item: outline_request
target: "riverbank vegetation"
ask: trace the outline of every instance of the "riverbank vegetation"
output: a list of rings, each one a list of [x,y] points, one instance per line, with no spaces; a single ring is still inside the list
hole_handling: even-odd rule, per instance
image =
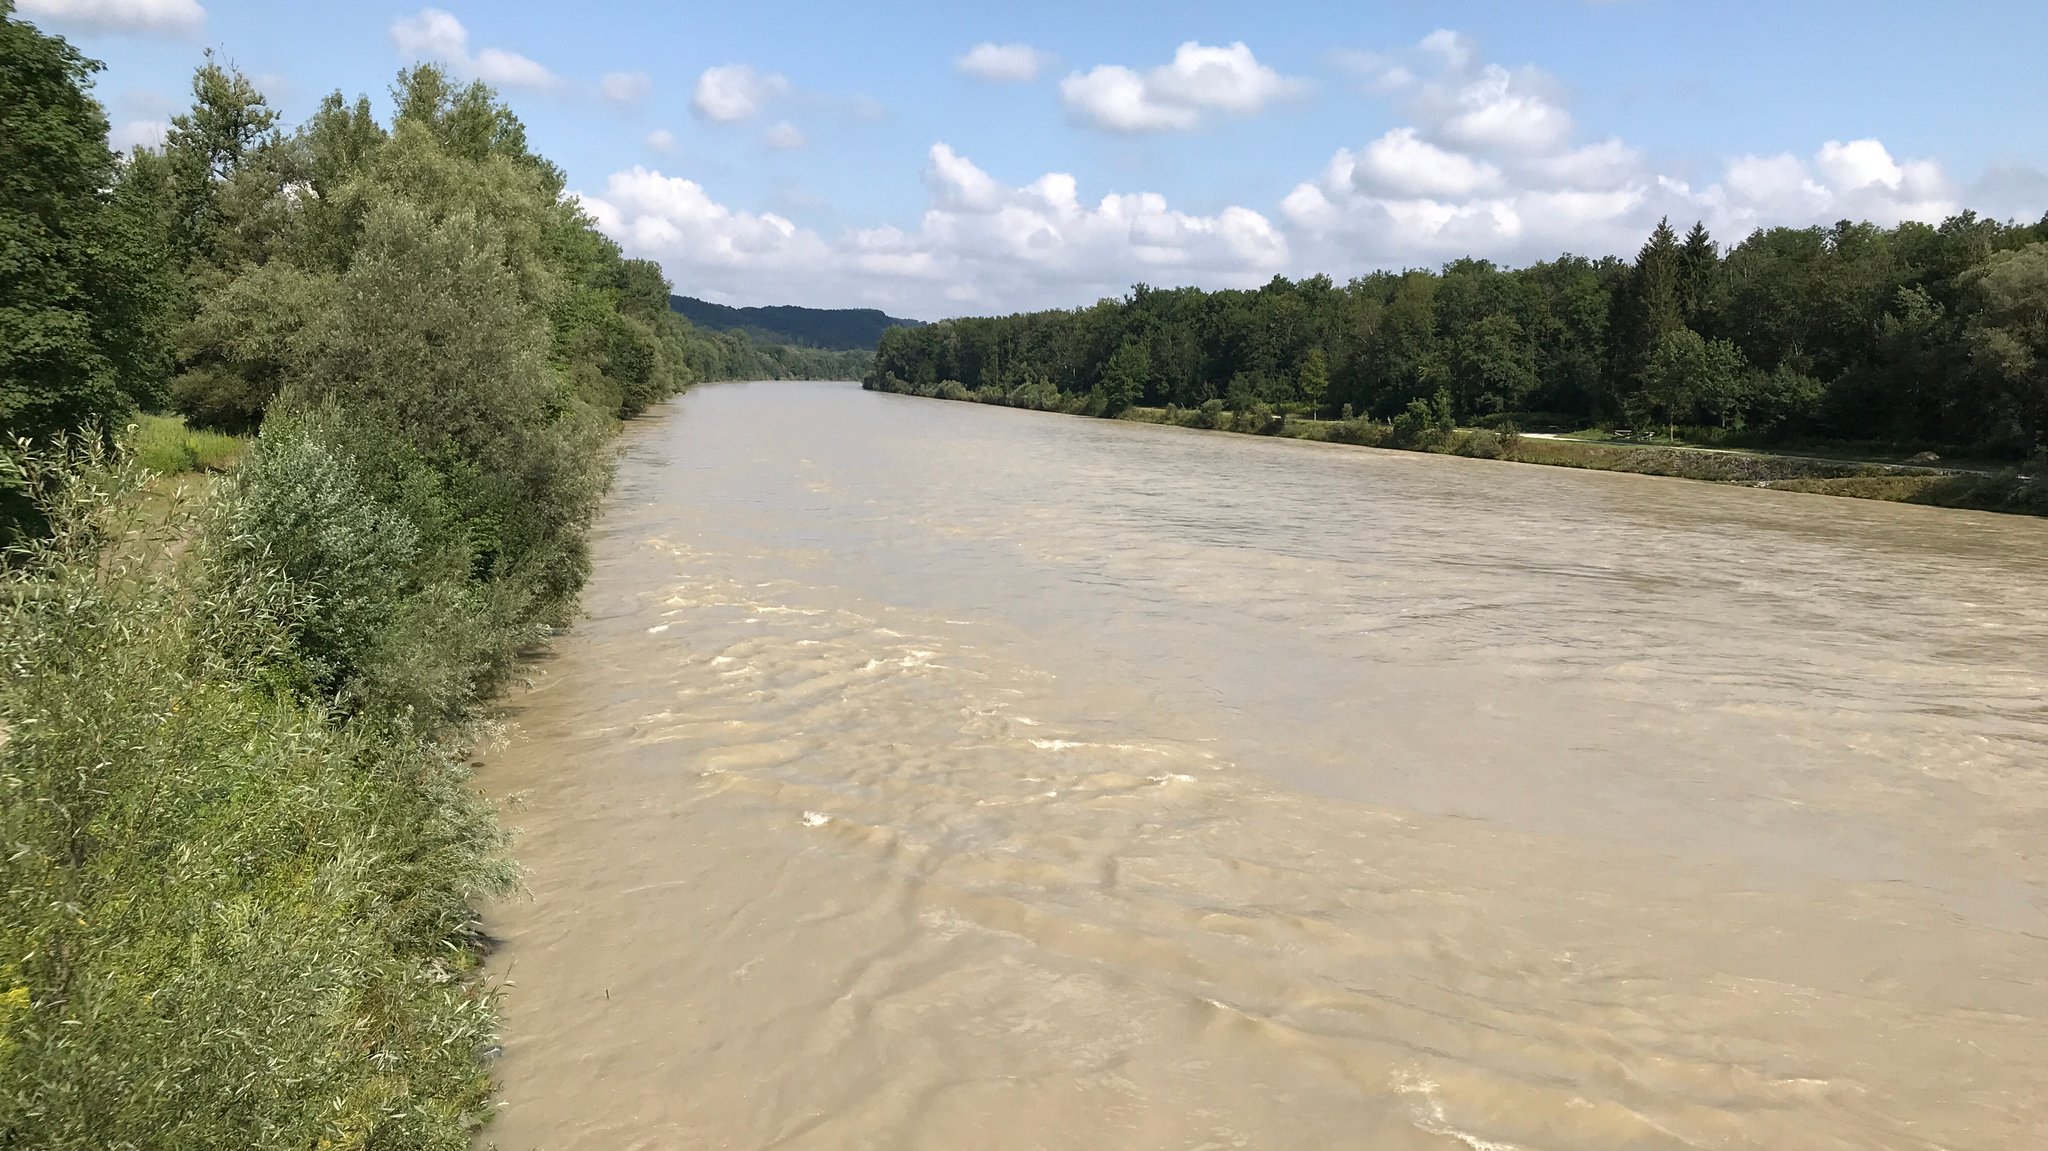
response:
[[[585,533],[610,476],[609,432],[617,421],[732,363],[667,308],[670,284],[600,235],[494,93],[424,66],[399,75],[389,117],[336,92],[289,132],[253,83],[209,59],[161,149],[114,157],[88,84],[95,66],[0,6],[0,240],[9,265],[0,280],[0,488],[6,495],[0,613],[0,1147],[464,1148],[488,1110],[487,1056],[496,1023],[473,904],[515,884],[492,812],[469,786],[469,750],[488,735],[483,706],[525,650],[570,617],[587,566]],[[160,485],[154,472],[220,470],[197,484]]]
[[[1272,431],[1277,416],[1337,419],[1336,437],[1427,450],[1444,448],[1460,426],[1623,429],[1629,438],[1734,447],[1852,443],[1900,459],[1926,452],[2000,461],[2030,473],[2048,441],[2048,219],[2021,227],[1964,214],[1936,226],[1909,222],[1890,229],[1846,222],[1827,228],[1760,230],[1724,252],[1701,226],[1682,238],[1662,223],[1632,262],[1566,256],[1514,270],[1467,258],[1433,271],[1379,272],[1339,285],[1322,276],[1236,292],[1137,287],[1128,296],[1080,309],[950,321],[883,333],[868,388],[1111,416],[1146,405],[1197,426]],[[1526,458],[1594,466],[1611,459],[1528,445]]]

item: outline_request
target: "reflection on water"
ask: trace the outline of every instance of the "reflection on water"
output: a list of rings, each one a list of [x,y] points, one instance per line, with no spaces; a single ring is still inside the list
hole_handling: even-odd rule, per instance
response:
[[[487,1137],[506,1148],[2006,1148],[2031,1145],[2048,1124],[2048,565],[2048,525],[2040,521],[1129,425],[864,393],[843,384],[704,387],[632,432],[580,624],[513,707],[521,735],[483,774],[513,810],[533,898],[493,911],[511,990],[502,1115]]]

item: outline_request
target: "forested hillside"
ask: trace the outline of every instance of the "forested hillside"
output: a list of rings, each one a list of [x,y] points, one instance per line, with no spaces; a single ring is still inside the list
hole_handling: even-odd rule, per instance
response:
[[[95,66],[0,3],[0,461],[8,543],[0,592],[0,1147],[464,1148],[488,1114],[495,998],[481,978],[475,901],[515,885],[493,812],[469,786],[470,751],[489,736],[484,703],[525,651],[571,617],[587,567],[586,530],[609,480],[612,426],[697,378],[752,371],[747,343],[703,338],[666,307],[671,285],[599,234],[493,91],[421,66],[397,77],[391,117],[335,92],[291,129],[247,78],[208,59],[162,148],[117,159],[89,85]],[[256,435],[226,475],[172,484],[114,450],[137,410],[171,405],[201,424]]]
[[[921,321],[898,319],[875,309],[819,309],[791,306],[772,306],[736,308],[681,295],[671,297],[670,306],[694,324],[711,330],[743,332],[760,342],[841,351],[870,351],[884,332],[893,327],[921,325]]]
[[[1458,422],[1518,415],[1526,422],[1694,427],[1694,438],[1763,442],[1793,438],[1868,441],[2023,459],[2042,449],[2048,421],[2048,221],[2018,227],[1964,213],[1937,226],[1917,223],[1761,230],[1724,251],[1698,226],[1683,238],[1661,224],[1632,262],[1569,256],[1515,270],[1468,258],[1434,270],[1374,273],[1341,285],[1321,276],[1242,292],[1138,287],[1128,296],[1077,310],[955,320],[882,334],[870,387],[933,392],[950,385],[977,398],[1041,407],[1069,406],[1082,396],[1111,414],[1131,405],[1287,406],[1389,418],[1417,403],[1442,406]]]

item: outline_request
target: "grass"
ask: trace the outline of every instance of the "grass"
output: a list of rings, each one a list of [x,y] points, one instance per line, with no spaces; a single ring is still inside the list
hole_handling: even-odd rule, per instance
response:
[[[181,417],[144,414],[138,417],[128,438],[128,445],[140,466],[162,475],[221,471],[231,465],[245,447],[245,441],[237,437],[188,428]]]

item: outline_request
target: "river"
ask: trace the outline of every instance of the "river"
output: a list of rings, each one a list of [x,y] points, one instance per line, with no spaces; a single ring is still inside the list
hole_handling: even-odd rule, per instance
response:
[[[539,663],[480,779],[506,806],[531,894],[489,912],[508,989],[501,1112],[484,1137],[508,1151],[629,1148],[1142,1149],[2018,1148],[2048,1139],[2048,521],[1083,419],[866,392],[845,384],[703,386],[629,429],[580,623]]]

